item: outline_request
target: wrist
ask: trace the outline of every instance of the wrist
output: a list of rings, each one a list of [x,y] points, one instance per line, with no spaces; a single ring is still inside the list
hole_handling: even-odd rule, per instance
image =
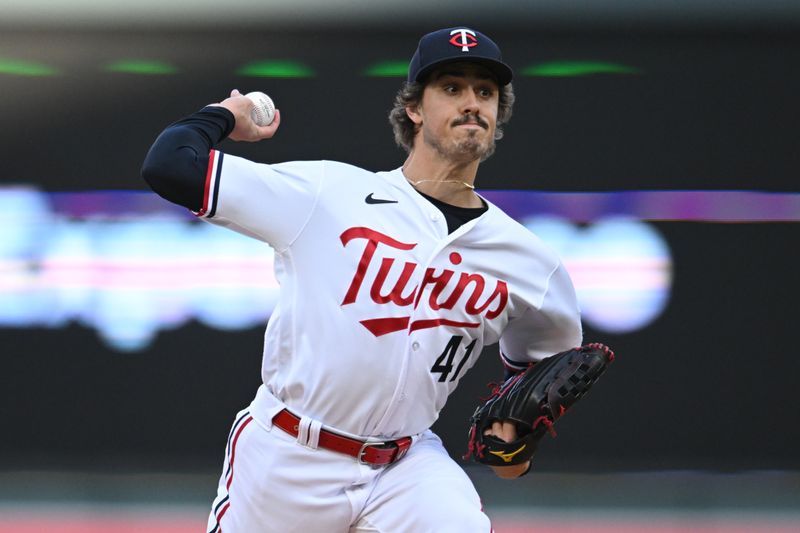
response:
[[[528,462],[507,466],[495,466],[489,465],[497,476],[503,479],[515,479],[529,473],[531,466],[531,461],[526,461]]]

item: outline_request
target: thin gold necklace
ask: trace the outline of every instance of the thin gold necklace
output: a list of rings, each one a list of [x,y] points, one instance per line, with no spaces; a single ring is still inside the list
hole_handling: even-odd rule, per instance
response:
[[[412,185],[416,187],[418,184],[427,182],[448,183],[457,183],[463,185],[469,189],[473,190],[476,188],[471,184],[464,181],[456,180],[423,180],[413,181],[407,178]]]

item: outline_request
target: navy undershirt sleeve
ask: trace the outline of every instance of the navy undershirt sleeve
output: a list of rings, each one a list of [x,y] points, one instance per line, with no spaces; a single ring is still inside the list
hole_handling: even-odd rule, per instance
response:
[[[164,198],[194,211],[198,211],[202,208],[206,175],[210,150],[226,138],[234,128],[235,122],[233,114],[227,109],[217,106],[210,106],[172,124],[161,133],[149,150],[140,173],[151,189]]]

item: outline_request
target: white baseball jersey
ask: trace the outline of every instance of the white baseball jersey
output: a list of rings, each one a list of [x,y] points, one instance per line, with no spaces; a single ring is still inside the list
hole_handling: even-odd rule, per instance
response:
[[[266,421],[279,409],[275,398],[297,413],[318,420],[331,429],[355,436],[389,438],[418,434],[429,428],[466,371],[475,363],[484,346],[498,341],[507,364],[525,364],[580,344],[582,337],[577,303],[572,283],[557,256],[529,231],[488,201],[488,211],[449,234],[443,214],[408,183],[401,170],[375,173],[337,162],[321,161],[265,165],[212,150],[208,171],[204,204],[199,217],[266,242],[274,248],[276,276],[281,286],[279,300],[266,328],[262,373],[265,386],[253,406]]]

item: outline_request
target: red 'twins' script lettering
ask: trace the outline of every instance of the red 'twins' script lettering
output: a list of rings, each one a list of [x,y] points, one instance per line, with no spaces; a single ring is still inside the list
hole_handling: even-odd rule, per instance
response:
[[[508,287],[505,281],[497,280],[491,293],[485,298],[486,280],[481,274],[461,272],[443,268],[438,272],[432,267],[428,267],[423,274],[420,285],[408,285],[419,264],[406,260],[394,286],[390,288],[384,286],[390,271],[397,259],[390,257],[382,258],[377,272],[371,282],[366,280],[367,273],[379,244],[393,249],[405,251],[415,248],[417,243],[404,243],[384,234],[366,227],[352,227],[343,232],[340,237],[343,247],[354,240],[362,239],[367,242],[350,285],[341,305],[356,303],[365,280],[369,288],[369,298],[378,305],[391,304],[401,307],[411,306],[415,309],[419,306],[426,288],[431,286],[426,303],[431,310],[452,310],[467,291],[472,288],[463,305],[467,314],[476,316],[482,314],[489,320],[501,315],[508,302]],[[479,327],[481,323],[473,321],[459,321],[443,318],[410,321],[410,316],[366,319],[359,322],[376,336],[407,329],[411,331],[441,326]],[[461,255],[453,251],[449,257],[451,264],[458,265],[462,260]]]

